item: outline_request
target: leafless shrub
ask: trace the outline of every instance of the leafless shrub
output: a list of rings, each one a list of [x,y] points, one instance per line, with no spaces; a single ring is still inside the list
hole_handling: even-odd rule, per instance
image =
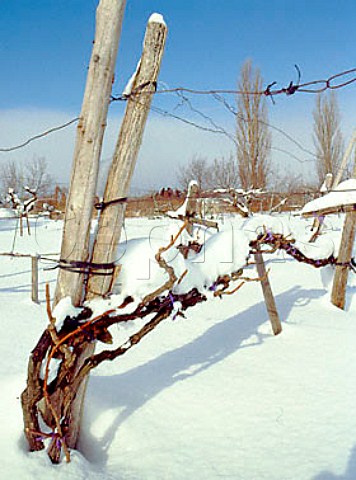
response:
[[[191,180],[196,180],[203,190],[209,188],[211,182],[210,175],[210,166],[208,162],[207,158],[195,155],[190,161],[187,165],[179,167],[177,173],[177,177],[179,184],[184,190],[188,190],[188,186]]]
[[[216,188],[227,189],[236,188],[239,183],[239,175],[237,163],[235,159],[231,153],[228,158],[223,157],[214,159],[211,168],[210,180],[211,180],[210,188]]]
[[[196,180],[203,190],[218,188],[228,189],[237,187],[239,183],[239,176],[237,163],[232,154],[227,158],[223,157],[216,158],[210,163],[206,157],[194,156],[187,165],[179,167],[177,174],[179,185],[185,190],[187,189],[190,181],[192,180]]]

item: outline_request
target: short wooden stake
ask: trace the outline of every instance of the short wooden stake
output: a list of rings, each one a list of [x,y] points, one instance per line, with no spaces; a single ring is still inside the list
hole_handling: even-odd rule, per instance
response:
[[[28,235],[31,235],[30,226],[30,224],[28,214],[25,214],[26,221],[27,225],[27,229]]]
[[[31,297],[33,302],[38,303],[39,303],[38,288],[38,256],[32,256],[31,258],[32,280],[32,284]]]
[[[268,278],[262,253],[259,252],[254,254],[258,275],[262,278],[261,283],[263,293],[265,301],[266,306],[274,335],[278,335],[282,331],[282,327],[277,310],[273,294],[270,283]]]
[[[356,211],[354,210],[346,213],[345,218],[340,247],[339,246],[338,262],[343,264],[351,261],[356,230]],[[336,269],[333,282],[333,286],[331,296],[331,302],[339,308],[344,309],[346,300],[346,292],[349,270],[347,266],[337,266]],[[356,156],[355,161],[353,174],[353,178],[356,178]],[[354,144],[356,137],[355,132],[352,141],[352,145]],[[351,153],[352,148],[350,148]]]
[[[352,255],[356,229],[356,212],[348,212],[345,217],[345,221],[342,236],[338,257],[337,259],[339,263],[345,263],[350,262]],[[347,266],[337,266],[335,272],[331,297],[331,302],[339,308],[344,309],[346,300],[346,290],[349,270]]]
[[[199,214],[201,214],[200,205],[198,204],[200,192],[200,188],[198,184],[194,182],[191,182],[188,187],[187,200],[186,206],[185,217],[191,219],[195,217]],[[187,226],[187,231],[191,236],[193,233],[193,222],[190,222]]]

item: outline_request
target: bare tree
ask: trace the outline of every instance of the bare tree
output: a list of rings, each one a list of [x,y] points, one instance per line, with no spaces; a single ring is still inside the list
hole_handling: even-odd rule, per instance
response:
[[[32,189],[36,190],[38,196],[43,196],[48,195],[53,187],[54,182],[52,176],[48,173],[47,168],[47,160],[43,157],[34,157],[32,161],[28,162],[25,167],[25,172],[24,179],[26,184]]]
[[[202,189],[204,190],[210,187],[211,183],[211,168],[206,158],[195,155],[190,161],[187,165],[179,167],[177,174],[178,181],[181,187],[186,190],[188,189],[188,186],[191,180],[196,180]]]
[[[335,92],[329,92],[331,93],[317,96],[315,108],[313,113],[314,121],[314,142],[317,158],[317,172],[320,185],[323,181],[327,173],[335,174],[342,158],[344,146],[343,139],[340,128],[340,116]]]
[[[225,189],[236,188],[239,183],[239,175],[238,166],[235,158],[230,154],[228,158],[223,157],[219,158],[215,158],[210,168],[211,172],[209,177],[210,179],[210,188],[220,188]]]
[[[272,191],[281,193],[290,194],[300,192],[315,191],[315,192],[319,191],[319,185],[316,178],[306,175],[306,176],[299,172],[287,171],[286,167],[284,170],[281,168],[279,169],[274,169],[273,175],[273,179],[269,182],[269,186]]]
[[[227,158],[223,157],[215,158],[211,164],[205,157],[194,156],[187,166],[180,166],[177,174],[179,183],[182,188],[187,189],[190,181],[192,180],[196,180],[203,190],[217,188],[229,189],[238,187],[239,181],[239,176],[238,167],[235,159],[232,154]]]
[[[21,191],[23,187],[24,183],[24,174],[22,166],[17,162],[13,160],[1,165],[0,175],[0,179],[1,197],[5,198],[10,187],[17,193]]]
[[[242,188],[247,189],[251,187],[258,188],[263,188],[266,186],[270,169],[270,161],[269,157],[271,144],[271,136],[268,125],[268,120],[266,98],[260,94],[252,95],[247,92],[256,92],[262,90],[262,78],[259,69],[252,66],[252,62],[248,59],[242,67],[238,84],[238,90],[245,92],[237,96],[237,122],[236,129],[237,151],[238,168],[241,186]]]
[[[0,171],[0,183],[1,195],[4,197],[7,193],[9,188],[11,188],[21,196],[23,192],[24,187],[27,186],[31,189],[36,191],[39,197],[49,194],[53,186],[53,180],[51,176],[47,171],[47,163],[45,157],[34,157],[31,161],[27,162],[24,166],[15,160],[11,160],[3,165]]]

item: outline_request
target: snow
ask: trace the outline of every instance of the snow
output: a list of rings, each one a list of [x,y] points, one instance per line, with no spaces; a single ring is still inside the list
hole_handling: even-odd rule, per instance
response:
[[[322,259],[326,259],[333,255],[337,257],[338,249],[338,245],[335,245],[335,241],[332,236],[321,236],[316,238],[315,242],[309,243],[310,234],[306,235],[304,240],[300,239],[296,241],[294,245],[298,249],[306,256],[312,259],[317,260]]]
[[[245,220],[244,230],[248,236],[249,240],[257,239],[256,238],[258,235],[263,234],[267,231],[273,233],[277,233],[282,234],[285,236],[291,235],[291,224],[287,217],[281,216],[259,215],[258,214]]]
[[[234,230],[231,223],[226,222],[219,232],[212,234],[211,229],[199,227],[194,230],[193,238],[203,243],[203,247],[199,254],[184,259],[175,247],[190,237],[187,233],[181,235],[172,248],[162,255],[163,257],[173,268],[178,279],[187,269],[187,273],[180,284],[174,287],[173,291],[177,293],[186,293],[193,288],[208,289],[212,285],[219,275],[224,275],[238,270],[246,264],[249,250],[248,239],[244,232]],[[121,293],[123,297],[130,295],[140,299],[158,288],[168,280],[168,275],[158,264],[154,258],[159,248],[169,243],[171,236],[178,232],[181,223],[176,222],[166,224],[163,220],[161,227],[152,229],[148,238],[130,240],[119,248],[117,258],[122,265],[119,281],[116,291]]]
[[[129,97],[132,92],[133,85],[137,74],[139,70],[141,63],[141,59],[140,59],[137,64],[136,68],[134,72],[131,76],[126,85],[122,93],[122,96],[125,97]]]
[[[342,206],[356,204],[356,179],[349,179],[340,183],[333,191],[329,193],[324,196],[307,203],[300,212],[301,214],[317,212],[322,209]]]
[[[150,17],[148,21],[150,23],[158,23],[162,24],[166,26],[166,21],[165,23],[164,18],[162,14],[157,13],[153,13]]]
[[[18,218],[16,211],[14,209],[6,208],[0,208],[0,219],[5,218]]]
[[[184,217],[186,215],[186,211],[189,200],[192,196],[192,191],[193,187],[198,188],[199,188],[199,183],[195,180],[191,180],[189,183],[188,188],[188,192],[185,200],[181,206],[177,209],[173,211],[168,211],[167,214],[170,218],[178,218],[182,216]]]
[[[214,283],[218,276],[227,274],[237,271],[245,265],[247,260],[249,249],[247,237],[241,231],[235,231],[231,228],[226,228],[207,239],[203,248],[195,257],[186,260],[184,266],[188,273],[176,290],[182,293],[186,292],[195,287],[201,291],[208,288]]]
[[[210,300],[186,311],[186,318],[167,319],[137,346],[119,360],[103,364],[92,372],[88,387],[79,448],[81,452],[72,452],[72,463],[52,466],[44,452],[28,453],[22,433],[22,415],[19,395],[25,386],[28,356],[48,322],[45,303],[45,283],[49,281],[53,295],[57,270],[43,270],[51,264],[40,261],[40,306],[30,302],[30,259],[1,257],[0,294],[2,321],[0,378],[2,387],[0,403],[2,479],[109,480],[218,480],[222,479],[259,480],[353,480],[356,476],[356,324],[355,275],[350,273],[346,311],[341,311],[330,304],[329,295],[332,267],[318,269],[299,263],[282,253],[265,257],[283,328],[282,333],[276,337],[272,335],[259,283],[247,283],[234,295]],[[262,216],[246,221],[237,217],[225,217],[219,232],[201,231],[200,236],[206,235],[205,262],[190,262],[194,280],[208,284],[215,275],[243,262],[246,252],[246,239],[264,227],[276,231],[281,228],[306,246],[312,221],[286,215]],[[127,243],[122,245],[123,274],[120,278],[124,292],[146,292],[145,281],[153,287],[166,278],[164,272],[156,272],[143,264],[149,254],[153,268],[154,255],[181,223],[174,220],[152,220],[135,218],[126,222]],[[43,219],[37,222],[31,218],[32,235],[17,236],[14,250],[24,253],[59,251],[62,223]],[[340,215],[327,220],[325,233],[318,240],[315,247],[327,252],[326,243],[338,245],[344,218]],[[1,222],[5,227],[0,231],[0,251],[8,251],[13,244],[15,223],[9,219]],[[123,341],[141,325],[141,320],[121,328],[111,327],[114,343]],[[66,299],[54,311],[59,322],[70,309],[70,302]],[[139,264],[147,278],[138,281]],[[130,263],[138,268],[134,274],[128,267]],[[172,249],[167,252],[178,265]],[[120,295],[111,299],[113,304],[120,299]],[[157,274],[156,281],[149,277]]]
[[[72,305],[71,298],[68,296],[60,300],[60,301],[53,310],[52,315],[56,321],[56,328],[58,332],[61,329],[64,321],[67,316],[73,317],[78,315],[81,311],[81,309],[77,308]]]
[[[60,359],[52,358],[49,363],[48,368],[48,384],[49,384],[56,378],[61,361]],[[46,366],[45,362],[42,366],[40,374],[40,378],[43,380],[45,377],[46,373],[45,364]]]
[[[327,193],[331,186],[332,185],[333,175],[332,173],[327,173],[325,177],[325,179],[321,187],[320,188],[320,192],[323,193]]]

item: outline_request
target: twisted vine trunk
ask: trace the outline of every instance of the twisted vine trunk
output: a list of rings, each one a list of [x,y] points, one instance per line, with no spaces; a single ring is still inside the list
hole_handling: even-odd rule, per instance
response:
[[[96,30],[83,101],[77,132],[69,194],[67,202],[61,252],[61,259],[68,261],[87,261],[89,257],[89,237],[94,197],[96,192],[99,161],[111,92],[123,16],[126,0],[100,0],[96,14]],[[39,431],[38,420],[38,402],[43,385],[39,372],[43,360],[41,352],[47,352],[49,345],[47,349],[35,348],[29,360],[27,387],[22,396],[25,433],[31,450],[38,450],[44,448],[41,436],[33,432]],[[66,443],[70,448],[75,448],[79,432],[81,409],[79,404],[74,401],[79,394],[67,388],[57,392],[51,399],[51,409],[48,402],[41,401],[43,416],[48,425],[58,429],[56,418],[65,417]],[[68,295],[74,305],[79,306],[83,299],[83,274],[61,269],[58,276],[55,297],[55,304]],[[77,350],[74,355],[66,352],[62,370],[71,376],[81,365],[81,352]],[[59,431],[53,439],[49,454],[53,462],[59,461],[61,449],[58,440]],[[45,340],[52,342],[50,338],[44,334]]]

